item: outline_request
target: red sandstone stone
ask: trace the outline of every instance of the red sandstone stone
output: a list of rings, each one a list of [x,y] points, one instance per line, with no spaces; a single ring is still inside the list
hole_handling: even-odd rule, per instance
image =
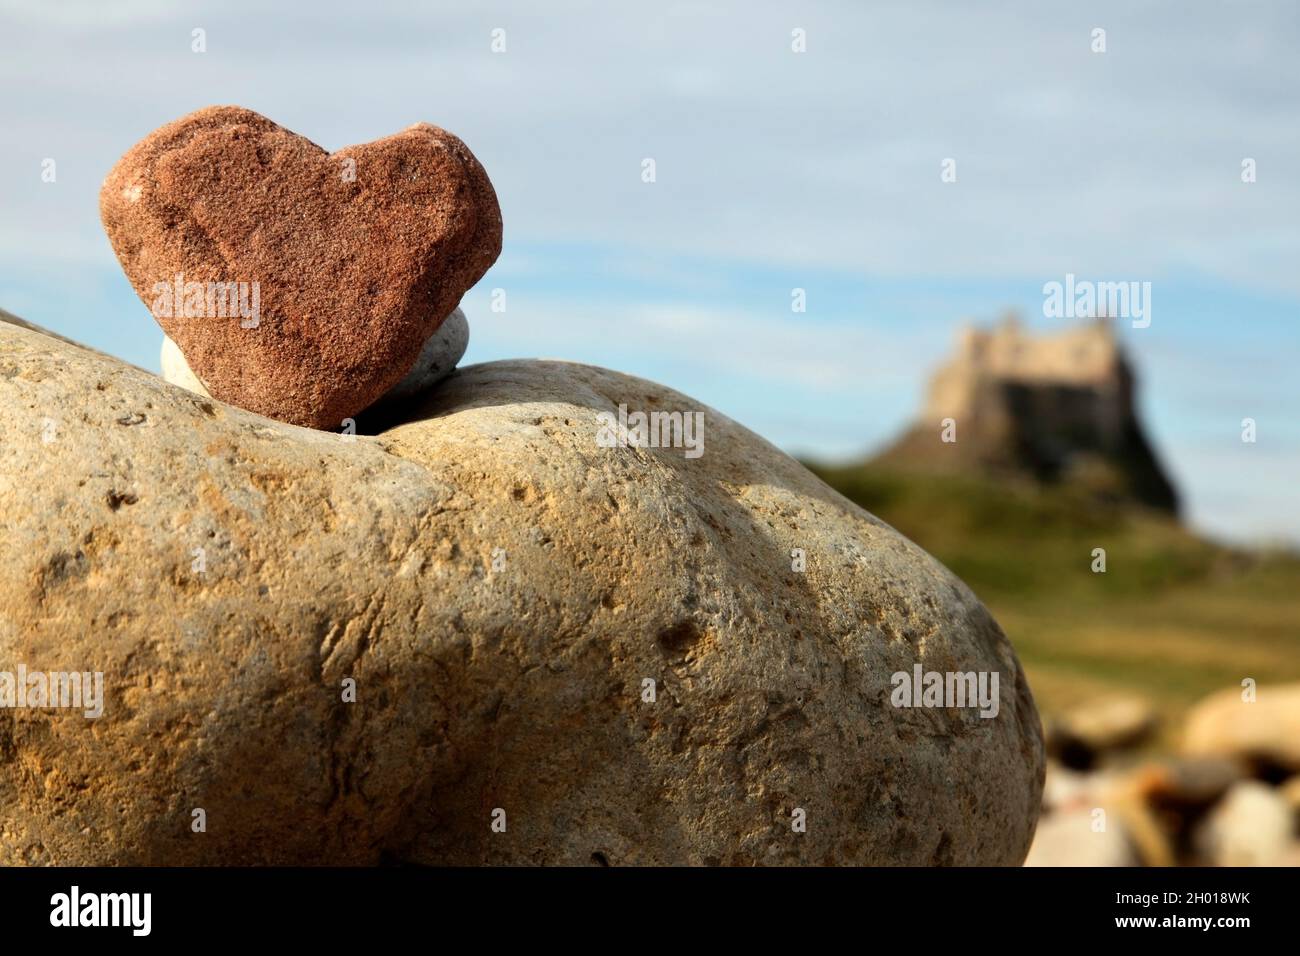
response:
[[[503,228],[496,196],[484,169],[461,140],[437,127],[420,123],[392,136],[330,153],[252,111],[236,107],[209,107],[159,128],[131,149],[108,174],[100,194],[101,215],[108,237],[133,287],[215,397],[277,419],[334,430],[404,377],[428,337],[500,255]],[[234,308],[243,292],[244,313],[252,313],[256,283],[257,325]],[[182,302],[173,295],[178,276],[199,286],[182,287]],[[223,291],[210,283],[246,283]]]

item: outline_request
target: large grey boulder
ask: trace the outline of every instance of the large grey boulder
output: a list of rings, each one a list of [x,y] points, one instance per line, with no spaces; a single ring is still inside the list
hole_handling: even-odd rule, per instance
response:
[[[32,330],[0,322],[0,515],[0,671],[103,673],[104,697],[97,720],[75,709],[0,709],[0,864],[360,863],[1019,864],[1028,850],[1040,802],[1044,754],[1039,721],[1022,669],[998,625],[967,588],[923,551],[746,429],[666,387],[606,370],[561,362],[509,361],[469,367],[348,436],[285,425],[183,390],[129,365]],[[996,717],[972,707],[894,707],[891,674],[922,669],[999,674]],[[597,413],[618,414],[618,408],[704,413],[703,451],[599,444]]]

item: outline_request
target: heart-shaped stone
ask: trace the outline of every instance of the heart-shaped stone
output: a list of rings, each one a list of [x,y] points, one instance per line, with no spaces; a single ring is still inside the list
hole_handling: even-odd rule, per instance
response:
[[[431,334],[498,257],[502,239],[501,211],[486,172],[462,141],[438,127],[420,123],[387,138],[330,153],[254,112],[236,107],[208,107],[162,127],[133,147],[108,174],[101,191],[101,214],[108,237],[133,287],[215,398],[277,419],[334,430],[404,378]]]

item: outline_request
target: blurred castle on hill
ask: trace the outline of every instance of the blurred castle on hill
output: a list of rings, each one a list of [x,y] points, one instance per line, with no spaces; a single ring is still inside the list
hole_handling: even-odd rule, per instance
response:
[[[1134,375],[1108,319],[1101,318],[1054,333],[1037,334],[1025,329],[1013,315],[989,330],[966,325],[959,334],[957,355],[934,374],[921,419],[877,459],[881,463],[948,470],[975,470],[984,475],[1026,475],[1041,483],[1077,483],[1105,498],[1135,501],[1176,515],[1179,496],[1154,454],[1134,410]],[[956,441],[942,441],[944,420],[954,421]]]

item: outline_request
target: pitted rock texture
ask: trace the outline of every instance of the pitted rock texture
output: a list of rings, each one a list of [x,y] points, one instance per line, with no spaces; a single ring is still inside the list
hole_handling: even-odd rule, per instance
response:
[[[283,421],[334,430],[400,381],[412,367],[426,340],[498,257],[503,237],[499,206],[486,172],[464,143],[439,127],[419,123],[393,136],[330,153],[251,110],[227,106],[205,108],[160,128],[132,148],[108,174],[99,196],[104,227],[130,283],[214,397]]]
[[[431,864],[1018,864],[1025,858],[1038,812],[1044,768],[1040,725],[1022,669],[999,627],[966,587],[924,552],[745,428],[665,387],[610,371],[561,362],[504,361],[461,369],[376,434],[345,437],[286,425],[186,392],[140,370],[27,329],[0,324],[0,510],[7,518],[0,546],[0,669],[103,671],[107,696],[98,721],[64,710],[0,710],[0,864],[426,863]],[[1000,672],[1000,713],[987,720],[974,708],[893,708],[890,673],[924,668]],[[598,447],[596,414],[630,409],[705,412],[704,455],[690,460],[678,448]],[[207,833],[191,832],[192,809],[206,810]],[[806,573],[791,570],[791,549],[806,549]],[[356,680],[356,703],[342,702],[344,679]],[[806,833],[791,827],[796,808],[806,812]],[[506,832],[491,830],[496,809],[505,811]]]

